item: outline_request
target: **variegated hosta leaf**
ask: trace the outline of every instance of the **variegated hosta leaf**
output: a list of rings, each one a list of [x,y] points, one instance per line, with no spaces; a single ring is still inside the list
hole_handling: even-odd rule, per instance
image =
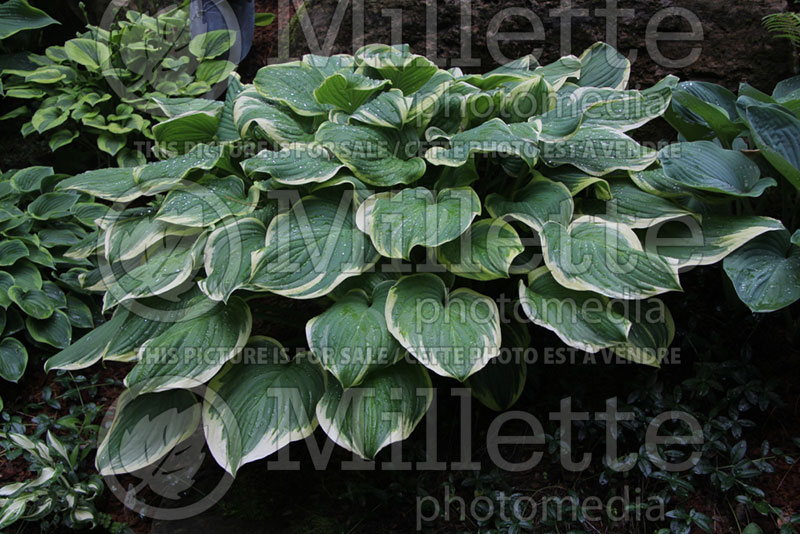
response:
[[[563,342],[572,347],[592,353],[626,342],[631,322],[623,316],[612,309],[609,299],[592,291],[580,291],[566,288],[559,284],[546,267],[541,267],[530,273],[527,288],[522,280],[519,285],[521,304],[527,316],[536,324],[554,332]]]
[[[119,202],[131,202],[142,195],[134,178],[134,168],[109,168],[89,171],[61,181],[56,186],[56,190],[73,190],[83,192],[102,199]]]
[[[152,131],[160,149],[168,153],[182,154],[190,147],[197,143],[209,143],[214,140],[220,123],[222,108],[210,111],[191,111],[163,121],[153,126]]]
[[[356,121],[364,124],[376,126],[400,129],[408,120],[412,104],[412,98],[407,98],[403,96],[402,92],[396,89],[392,89],[380,94],[372,100],[363,104],[354,111],[348,120],[351,122]]]
[[[329,438],[342,447],[368,460],[373,460],[380,450],[392,443],[408,438],[427,411],[433,399],[432,383],[424,366],[403,361],[370,374],[357,388],[343,390],[338,381],[329,379],[326,392],[317,406],[317,419]]]
[[[473,153],[495,153],[519,156],[532,168],[536,163],[539,153],[538,144],[538,132],[534,124],[520,123],[508,126],[500,118],[494,118],[476,127],[456,134],[448,138],[450,148],[436,147],[429,148],[424,157],[433,165],[442,165],[457,167],[465,164]]]
[[[211,379],[227,361],[233,358],[244,346],[250,335],[252,318],[249,308],[245,302],[237,297],[233,297],[226,303],[219,303],[206,312],[171,325],[164,331],[144,344],[139,351],[139,361],[125,379],[126,386],[143,393],[195,387]]]
[[[665,176],[681,186],[699,190],[745,197],[756,197],[761,195],[765,189],[777,185],[773,178],[762,178],[759,166],[739,151],[723,149],[711,141],[697,141],[688,143],[680,143],[663,148],[658,154]]]
[[[184,155],[145,165],[135,168],[134,177],[138,187],[144,195],[153,195],[171,189],[182,181],[191,172],[197,170],[210,170],[216,167],[221,158],[225,149],[221,146],[205,145],[200,144]]]
[[[314,97],[314,92],[324,81],[327,75],[320,70],[303,62],[295,61],[279,64],[266,66],[259,70],[254,80],[255,87],[265,98],[286,105],[299,115],[308,116],[325,115],[334,106],[321,103]]]
[[[579,85],[586,87],[606,87],[614,89],[625,89],[629,80],[631,68],[630,61],[611,46],[601,41],[593,45],[580,56],[581,66],[580,76],[578,80]]]
[[[657,152],[641,145],[625,134],[614,128],[593,125],[589,123],[581,126],[574,135],[564,141],[552,142],[544,142],[540,145],[542,162],[551,167],[569,164],[593,176],[602,176],[616,170],[644,170],[656,160]]]
[[[201,228],[210,226],[227,217],[244,215],[253,211],[258,200],[259,193],[257,188],[250,189],[250,194],[246,195],[244,184],[241,179],[235,176],[230,176],[222,178],[209,174],[195,182],[184,182],[175,186],[167,195],[162,203],[157,215],[157,219],[169,223],[184,226]]]
[[[324,122],[316,132],[315,140],[330,151],[351,170],[356,177],[371,185],[386,187],[399,184],[409,184],[418,180],[425,173],[426,165],[423,159],[415,156],[419,142],[416,132],[413,128],[407,127],[400,131],[369,126],[337,124],[333,122]]]
[[[36,166],[31,166],[11,173],[8,179],[13,187],[17,190],[23,193],[37,191],[41,189],[43,181],[48,177],[53,176],[54,172],[52,167]]]
[[[356,228],[352,192],[345,191],[306,197],[297,202],[288,212],[281,213],[270,222],[267,230],[266,247],[253,255],[250,286],[291,298],[304,299],[319,297],[328,293],[345,279],[360,274],[375,264],[379,256],[365,235]]]
[[[49,192],[39,196],[27,206],[27,213],[34,218],[40,220],[46,220],[66,217],[70,215],[70,209],[74,206],[78,199],[78,194],[62,192]]]
[[[320,104],[333,106],[348,113],[352,113],[371,98],[373,94],[383,89],[389,82],[385,80],[375,80],[354,72],[338,72],[328,77],[313,91],[313,95]]]
[[[576,218],[567,228],[558,223],[550,222],[545,225],[542,233],[544,260],[557,282],[567,288],[582,291],[594,291],[613,298],[630,299],[641,299],[669,291],[681,291],[676,269],[664,258],[644,251],[638,238],[631,228],[619,223],[613,223],[589,216]]]
[[[643,191],[626,178],[608,180],[612,200],[605,202],[603,209],[593,214],[611,221],[623,223],[632,228],[647,228],[666,221],[690,216],[700,218],[689,210],[662,197]]]
[[[777,232],[771,232],[756,238],[726,258],[723,264],[725,272],[731,280],[740,299],[754,312],[771,312],[788,306],[800,299],[800,248],[791,242],[788,231],[782,230]]]
[[[246,345],[242,361],[229,362],[209,384],[203,407],[203,424],[208,446],[217,463],[233,475],[243,465],[266,457],[291,442],[303,439],[312,434],[317,425],[316,408],[325,391],[326,378],[322,368],[305,354],[299,354],[291,360],[280,344],[272,338],[254,337]],[[254,359],[249,358],[248,352],[253,352]]]
[[[468,228],[475,216],[481,213],[480,200],[475,191],[468,187],[441,190],[435,197],[432,191],[422,187],[404,189],[396,193],[387,192],[375,194],[364,201],[358,209],[356,220],[359,229],[369,235],[377,251],[385,257],[409,259],[411,251],[415,246],[435,247],[457,238]]]
[[[780,221],[766,217],[750,216],[721,216],[712,215],[703,217],[702,224],[693,219],[678,220],[664,223],[650,229],[644,239],[648,251],[666,258],[681,268],[702,265],[708,265],[718,262],[749,241],[764,233],[784,229]]]
[[[547,179],[535,172],[535,178],[526,186],[513,193],[512,198],[508,200],[497,193],[489,194],[484,201],[489,214],[495,217],[519,221],[540,233],[547,222],[556,222],[566,226],[572,218],[574,210],[574,205],[571,194],[568,188],[562,184]]]
[[[106,348],[113,338],[123,332],[122,326],[129,312],[124,309],[119,309],[112,319],[102,324],[89,332],[73,344],[56,354],[47,360],[44,367],[46,372],[53,370],[76,370],[89,367],[101,359]]]
[[[675,325],[670,311],[660,299],[655,298],[644,301],[628,302],[618,302],[617,308],[623,308],[623,314],[631,321],[631,325],[626,342],[611,347],[614,352],[620,356],[636,363],[658,367],[666,355],[675,335]]]
[[[525,352],[530,342],[530,336],[527,331],[527,326],[517,323],[502,325],[503,344],[500,355],[492,360],[480,371],[470,377],[466,382],[474,396],[483,404],[492,410],[500,412],[509,409],[519,398],[523,393],[527,377],[527,364],[524,358]]]
[[[309,347],[326,369],[332,373],[345,389],[358,385],[371,372],[393,364],[403,357],[404,351],[389,331],[386,323],[385,306],[389,290],[393,285],[394,281],[385,281],[378,285],[370,294],[363,290],[358,289],[352,290],[340,298],[322,314],[310,320],[305,327]]]
[[[524,247],[517,233],[512,226],[501,219],[485,219],[476,222],[470,226],[468,230],[458,238],[442,245],[437,251],[438,261],[451,272],[459,276],[475,280],[492,280],[509,277],[509,269],[514,259],[524,251]]]
[[[678,78],[671,75],[661,80],[655,85],[641,91],[614,91],[618,93],[612,97],[613,92],[608,95],[610,98],[603,102],[593,104],[587,109],[582,118],[585,123],[612,127],[624,131],[633,130],[662,115],[670,105],[672,93],[678,82]],[[592,99],[591,95],[604,91],[586,87],[582,90],[588,91],[585,95],[590,104]],[[576,94],[582,91],[578,90]]]
[[[646,192],[665,198],[677,198],[686,197],[695,193],[695,191],[689,187],[679,183],[667,176],[663,168],[659,166],[641,171],[630,171],[629,175],[633,182],[641,189]]]
[[[307,121],[300,117],[295,116],[290,110],[268,102],[246,90],[236,100],[234,107],[234,122],[242,138],[251,138],[268,140],[282,146],[292,143],[310,142],[314,137]]]
[[[134,208],[119,212],[110,212],[99,223],[106,229],[102,241],[93,247],[103,247],[103,256],[110,262],[117,262],[131,260],[143,253],[149,248],[170,236],[189,235],[199,232],[198,230],[174,226],[157,219],[153,208]],[[88,250],[92,247],[87,243],[83,250]]]
[[[531,117],[544,114],[548,111],[556,93],[555,89],[541,76],[535,76],[519,83],[504,95],[500,113],[501,117],[508,122],[522,122]]]
[[[362,47],[355,55],[357,62],[369,66],[379,73],[381,77],[390,81],[393,87],[402,91],[404,95],[410,95],[419,89],[439,70],[437,66],[425,57],[412,54],[406,49],[402,50],[388,45],[375,44]]]
[[[590,176],[576,169],[572,169],[566,166],[547,171],[547,177],[551,180],[565,185],[573,197],[590,186],[594,186],[595,196],[600,199],[607,200],[611,198],[610,188],[608,182],[602,178]]]
[[[204,256],[204,262],[206,278],[198,283],[202,291],[213,300],[227,301],[231,294],[237,289],[244,286],[249,281],[252,269],[251,260],[251,254],[263,247],[266,235],[266,227],[262,221],[252,217],[233,219],[225,225],[218,228],[211,233],[206,244]]]
[[[241,166],[250,177],[257,173],[268,173],[274,181],[282,184],[295,186],[311,183],[321,183],[332,179],[344,165],[330,155],[326,149],[314,143],[304,144],[290,144],[277,152],[266,150],[262,151],[256,156],[243,161]]]
[[[158,393],[141,393],[137,390],[128,389],[122,392],[116,403],[113,422],[103,437],[97,451],[95,464],[101,475],[123,474],[133,472],[153,464],[165,456],[177,445],[192,435],[200,423],[201,405],[190,391],[180,389]]]
[[[390,290],[386,306],[386,317],[389,330],[411,354],[427,367],[438,374],[463,381],[486,365],[490,359],[498,355],[501,341],[499,313],[495,300],[463,287],[449,293],[441,278],[431,274],[418,274],[402,278]]]

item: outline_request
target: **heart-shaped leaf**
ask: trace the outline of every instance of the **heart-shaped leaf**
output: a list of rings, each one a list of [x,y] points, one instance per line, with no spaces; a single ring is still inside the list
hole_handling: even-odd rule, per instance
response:
[[[555,222],[565,225],[569,224],[574,212],[574,204],[569,190],[565,185],[546,179],[540,175],[532,180],[529,184],[515,192],[511,199],[507,199],[496,193],[491,193],[486,198],[485,203],[488,213],[494,217],[501,217],[507,220],[516,220],[539,232],[547,222]]]
[[[451,272],[459,276],[475,280],[491,280],[508,277],[510,267],[514,259],[525,250],[517,233],[512,226],[500,219],[485,219],[476,222],[470,226],[468,230],[458,238],[439,247],[437,253],[438,261],[442,264]]]
[[[0,343],[0,378],[12,382],[16,382],[23,376],[28,360],[28,355],[26,350],[22,343],[13,338],[5,338]]]

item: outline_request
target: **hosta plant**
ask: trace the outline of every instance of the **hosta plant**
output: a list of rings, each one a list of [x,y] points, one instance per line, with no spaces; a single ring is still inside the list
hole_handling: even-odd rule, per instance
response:
[[[725,258],[722,266],[740,298],[753,312],[770,312],[786,307],[800,299],[800,210],[800,76],[781,81],[770,96],[745,83],[740,85],[738,96],[720,86],[706,82],[683,82],[676,89],[671,107],[666,116],[685,142],[680,145],[695,154],[704,155],[695,162],[709,175],[713,174],[727,181],[717,183],[727,195],[703,198],[711,189],[698,187],[687,174],[679,183],[680,189],[653,191],[657,194],[675,197],[679,202],[696,204],[710,215],[739,213],[758,214],[769,211],[780,216],[789,228],[759,236]],[[773,202],[765,198],[754,204],[753,197],[760,197],[763,187],[776,184],[780,198]],[[699,225],[708,235],[717,231],[711,226],[717,220],[708,217]],[[760,172],[774,178],[755,181]],[[727,166],[737,161],[735,172],[726,171]],[[739,178],[738,184],[725,176]]]
[[[52,191],[63,175],[55,175],[51,167],[30,167],[3,173],[0,177],[0,296],[0,380],[16,382],[23,376],[29,360],[28,347],[39,353],[50,354],[71,344],[74,333],[94,328],[97,310],[95,298],[79,286],[77,276],[92,265],[91,260],[73,255],[85,242],[95,242],[94,219],[103,217],[108,207],[93,202],[89,196],[75,192]]]
[[[119,166],[145,163],[145,154],[135,142],[154,138],[151,129],[153,120],[167,117],[168,103],[206,95],[220,82],[224,81],[236,66],[224,56],[236,43],[235,31],[219,30],[191,38],[188,6],[171,9],[154,16],[129,9],[106,27],[89,26],[87,31],[59,46],[50,46],[43,55],[28,53],[16,56],[13,62],[4,62],[2,76],[2,93],[11,108],[0,119],[30,118],[22,127],[22,135],[26,137],[34,133],[46,136],[52,151],[82,141],[115,158]]]
[[[631,64],[612,48],[600,42],[582,54],[541,66],[529,55],[482,75],[465,75],[459,69],[444,70],[403,46],[369,45],[352,56],[305,56],[301,61],[264,67],[249,86],[233,80],[218,114],[186,105],[156,127],[160,153],[171,158],[134,168],[94,170],[58,183],[58,191],[80,191],[116,203],[101,224],[101,238],[84,252],[98,257],[99,267],[80,276],[84,288],[101,291],[110,320],[48,361],[47,369],[77,369],[104,359],[135,361],[96,460],[101,473],[132,472],[159,458],[201,426],[214,458],[230,472],[311,434],[318,424],[333,441],[368,460],[389,444],[407,438],[424,415],[432,399],[432,375],[466,383],[481,402],[498,411],[513,405],[525,387],[526,363],[519,355],[546,328],[570,346],[590,352],[609,351],[636,362],[657,366],[675,334],[671,316],[658,295],[681,289],[678,271],[690,261],[710,264],[757,235],[783,228],[779,221],[763,217],[711,216],[707,235],[688,250],[674,239],[655,250],[647,246],[652,229],[677,221],[690,227],[705,217],[699,204],[657,193],[691,187],[715,198],[757,194],[774,184],[742,155],[703,145],[686,151],[686,158],[640,145],[628,133],[664,113],[678,80],[671,76],[643,91],[627,89]],[[704,158],[718,158],[724,167],[703,167]],[[134,430],[144,420],[153,422],[148,433]]]

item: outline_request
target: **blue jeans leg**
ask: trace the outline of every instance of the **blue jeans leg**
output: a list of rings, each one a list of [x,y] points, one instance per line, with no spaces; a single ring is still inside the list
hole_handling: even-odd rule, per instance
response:
[[[233,54],[229,59],[237,63],[245,57],[251,48],[254,36],[255,20],[255,7],[254,0],[192,0],[190,9],[191,27],[192,36],[216,30],[227,29],[237,31],[237,44],[234,48],[240,48],[240,55]]]

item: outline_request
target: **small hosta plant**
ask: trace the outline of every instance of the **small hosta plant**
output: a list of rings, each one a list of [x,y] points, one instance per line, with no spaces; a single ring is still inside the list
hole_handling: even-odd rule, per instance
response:
[[[34,133],[46,136],[53,151],[77,141],[86,141],[124,166],[144,163],[146,154],[134,142],[154,138],[151,129],[153,120],[166,117],[169,103],[180,102],[210,93],[217,84],[224,81],[236,66],[224,56],[236,45],[235,31],[219,30],[191,38],[188,7],[178,7],[153,16],[132,10],[127,11],[105,27],[89,26],[87,31],[59,46],[48,47],[44,55],[27,53],[2,69],[2,95],[16,106],[0,119],[30,118],[22,127],[22,135],[26,137]]]
[[[231,80],[226,100],[213,110],[206,103],[186,104],[154,129],[163,161],[136,167],[90,171],[59,183],[58,191],[78,191],[117,203],[101,223],[101,238],[84,253],[96,255],[100,266],[79,276],[84,288],[102,291],[110,320],[48,361],[47,369],[76,369],[104,359],[135,361],[116,409],[115,420],[98,448],[97,465],[102,473],[131,472],[161,457],[201,425],[214,458],[230,472],[311,434],[318,424],[339,445],[369,460],[390,443],[405,439],[422,419],[432,399],[432,375],[466,383],[484,404],[499,411],[512,405],[524,389],[528,369],[520,354],[547,328],[569,346],[590,352],[609,351],[639,363],[657,366],[675,334],[671,316],[658,295],[681,289],[678,270],[690,262],[710,264],[761,233],[783,228],[779,221],[762,217],[711,216],[706,236],[687,251],[681,240],[657,240],[658,250],[648,247],[653,228],[676,221],[690,228],[707,219],[696,204],[656,193],[692,186],[713,196],[756,195],[774,184],[742,155],[703,145],[680,153],[647,148],[628,134],[666,111],[678,79],[670,76],[644,91],[627,89],[631,64],[612,48],[600,42],[582,54],[541,66],[529,55],[482,75],[465,75],[459,69],[444,70],[403,46],[369,45],[352,56],[305,56],[301,61],[264,67],[250,86]],[[157,427],[143,434],[134,430],[145,418]],[[704,158],[719,159],[719,167],[703,167]]]
[[[28,364],[29,348],[41,353],[50,354],[71,344],[74,332],[94,328],[97,310],[95,300],[78,282],[77,276],[93,265],[86,257],[75,257],[72,252],[97,240],[97,233],[93,231],[95,218],[102,218],[108,207],[94,202],[87,195],[74,192],[53,191],[54,187],[65,176],[55,174],[51,167],[30,167],[25,169],[9,171],[0,175],[0,335],[0,379],[15,382],[22,378]]]

